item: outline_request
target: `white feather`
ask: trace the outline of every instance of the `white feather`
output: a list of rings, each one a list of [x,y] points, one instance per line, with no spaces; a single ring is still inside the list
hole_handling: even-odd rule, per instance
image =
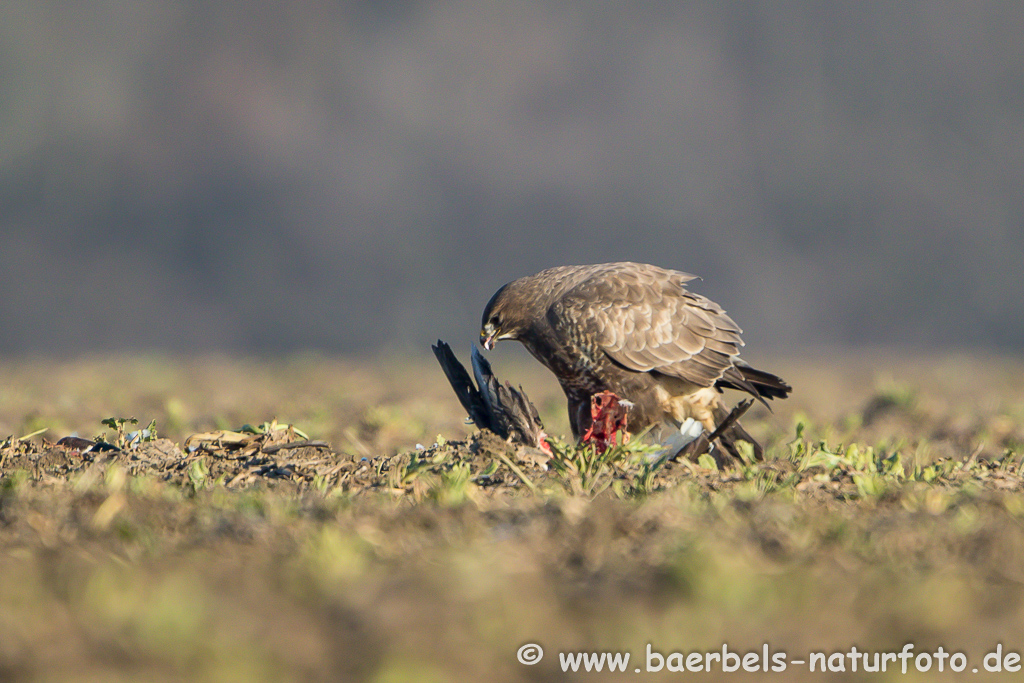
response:
[[[680,424],[678,429],[672,429],[668,437],[662,443],[663,448],[649,456],[649,460],[655,461],[663,457],[670,457],[675,455],[688,445],[700,437],[704,429],[702,424],[698,421],[691,418],[687,418]]]

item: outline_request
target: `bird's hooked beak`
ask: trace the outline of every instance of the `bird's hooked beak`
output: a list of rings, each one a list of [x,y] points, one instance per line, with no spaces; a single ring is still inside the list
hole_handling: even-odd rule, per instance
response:
[[[481,343],[486,350],[492,350],[497,341],[508,339],[516,339],[518,335],[514,332],[503,332],[501,328],[489,322],[484,325],[480,333],[480,339]]]
[[[487,350],[492,350],[498,337],[499,331],[492,325],[488,322],[480,332],[480,338],[482,346]]]

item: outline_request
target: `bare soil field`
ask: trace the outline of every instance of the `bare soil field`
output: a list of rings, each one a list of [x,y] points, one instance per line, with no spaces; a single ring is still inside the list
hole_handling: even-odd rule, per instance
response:
[[[1003,357],[876,352],[754,360],[792,383],[793,398],[744,416],[744,426],[766,446],[766,459],[721,470],[706,461],[653,463],[641,446],[601,458],[563,443],[552,460],[472,428],[434,359],[296,357],[283,360],[150,357],[4,361],[0,370],[0,681],[527,681],[761,677],[782,680],[918,680],[1013,677],[1013,653],[1024,652],[1024,359]],[[525,386],[553,435],[568,433],[563,397],[552,377],[522,356],[491,354],[497,376]],[[691,653],[721,652],[758,655],[751,672],[722,670],[734,661],[700,659],[711,671],[674,671]],[[624,671],[597,670],[571,658],[579,652],[631,654]],[[913,644],[907,676],[899,658],[875,673],[849,652],[896,653]],[[1000,645],[1003,674],[987,672],[984,657]],[[764,650],[784,654],[785,671],[764,668]],[[934,656],[938,649],[965,657],[961,673],[956,660]],[[524,665],[532,653],[530,643],[544,648],[541,660]]]

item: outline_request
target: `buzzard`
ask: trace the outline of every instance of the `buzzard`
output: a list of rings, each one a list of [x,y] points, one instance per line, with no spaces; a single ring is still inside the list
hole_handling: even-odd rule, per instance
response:
[[[578,439],[592,425],[591,398],[606,390],[629,402],[628,429],[633,433],[666,423],[677,426],[689,418],[699,421],[708,432],[721,434],[720,442],[735,456],[737,439],[751,442],[760,458],[761,448],[723,408],[720,396],[722,388],[744,391],[767,405],[765,399],[786,398],[792,388],[779,377],[751,367],[738,358],[742,331],[719,305],[685,288],[697,276],[645,264],[620,262],[594,265],[555,267],[504,285],[492,297],[484,310],[480,335],[483,346],[490,351],[498,340],[515,339],[556,375],[567,398],[572,432]]]

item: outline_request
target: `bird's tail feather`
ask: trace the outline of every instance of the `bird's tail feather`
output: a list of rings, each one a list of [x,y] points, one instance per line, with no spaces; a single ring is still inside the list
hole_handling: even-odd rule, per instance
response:
[[[717,388],[729,388],[747,392],[756,398],[767,407],[768,405],[765,399],[786,398],[792,390],[791,386],[779,377],[770,373],[756,369],[737,360],[735,365],[727,370],[722,377],[715,383]]]

